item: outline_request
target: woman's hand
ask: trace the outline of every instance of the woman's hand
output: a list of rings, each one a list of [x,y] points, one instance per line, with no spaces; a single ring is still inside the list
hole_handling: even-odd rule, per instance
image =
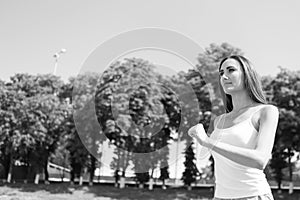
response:
[[[203,146],[209,146],[209,139],[202,124],[200,123],[190,128],[188,131],[189,136],[193,137],[193,138],[197,139],[198,142]]]

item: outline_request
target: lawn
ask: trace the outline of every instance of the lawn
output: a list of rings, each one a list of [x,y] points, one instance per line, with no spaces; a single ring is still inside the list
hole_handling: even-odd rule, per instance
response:
[[[0,185],[0,199],[3,200],[106,200],[119,199],[126,200],[130,199],[149,200],[189,200],[193,199],[206,200],[212,199],[213,193],[212,189],[208,188],[195,188],[191,191],[188,191],[184,188],[170,188],[166,190],[163,190],[159,188],[155,188],[151,192],[147,189],[139,189],[135,187],[128,187],[125,189],[120,189],[116,188],[111,185],[103,185],[105,184],[90,186],[78,186],[76,185],[72,186],[67,183],[53,183],[49,185],[39,184],[40,185],[16,183],[14,184],[4,184]],[[283,194],[277,194],[277,192],[273,191],[276,200],[300,200],[300,191],[295,192],[293,195],[288,195],[286,190],[281,193]]]

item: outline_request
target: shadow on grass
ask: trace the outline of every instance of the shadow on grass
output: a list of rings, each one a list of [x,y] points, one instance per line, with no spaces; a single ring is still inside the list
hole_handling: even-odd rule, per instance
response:
[[[7,184],[1,184],[0,186],[4,186],[23,192],[33,192],[42,191],[46,191],[53,194],[64,193],[71,193],[73,192],[69,190],[71,189],[72,191],[70,184],[63,183],[57,184],[58,183],[47,185],[43,184],[39,184],[27,183],[28,184],[20,183],[15,183],[9,184],[5,183]]]
[[[293,194],[288,194],[288,190],[282,190],[282,192],[280,193],[278,193],[278,190],[272,190],[273,195],[275,200],[300,200],[300,192],[299,190],[295,190]]]
[[[154,190],[150,191],[147,189],[141,189],[134,187],[128,187],[124,189],[122,189],[114,188],[109,191],[99,191],[97,187],[91,187],[88,192],[92,192],[93,193],[97,196],[101,196],[108,197],[115,199],[153,199],[158,200],[189,199],[187,200],[194,199],[199,199],[208,200],[212,199],[213,195],[213,191],[209,189],[205,188],[194,188],[193,190],[189,191],[188,191],[184,188],[168,188],[167,190],[163,190],[159,188],[154,188]]]
[[[112,185],[105,184],[90,186],[85,185],[81,186],[75,185],[71,185],[68,183],[53,183],[49,185],[40,184],[36,185],[31,183],[26,184],[20,183],[16,183],[12,184],[0,184],[4,186],[9,189],[17,190],[21,192],[31,193],[40,192],[44,191],[53,194],[66,194],[75,195],[79,193],[83,194],[92,195],[96,197],[104,197],[114,199],[141,199],[148,200],[153,199],[158,200],[181,199],[179,200],[192,199],[198,199],[207,200],[212,199],[213,195],[212,188],[194,188],[190,191],[184,188],[168,188],[167,190],[163,190],[160,188],[155,188],[151,191],[147,189],[140,189],[136,187],[130,186],[123,189],[116,188]]]
[[[167,190],[163,190],[160,188],[154,188],[154,190],[150,191],[147,189],[140,189],[136,187],[130,186],[123,189],[116,188],[112,185],[108,184],[99,184],[92,186],[82,185],[84,186],[73,185],[73,186],[68,183],[52,183],[49,185],[40,184],[36,185],[31,183],[26,184],[20,183],[16,183],[12,184],[0,184],[2,186],[8,190],[20,191],[21,192],[32,193],[39,192],[45,195],[54,194],[66,194],[74,196],[75,199],[77,194],[81,194],[89,196],[100,197],[104,197],[110,199],[129,199],[158,200],[169,200],[173,199],[182,200],[189,199],[210,200],[213,196],[213,192],[212,188],[193,188],[193,190],[189,191],[184,188],[168,188]],[[300,200],[300,190],[296,191],[291,195],[289,195],[287,190],[283,190],[282,193],[278,193],[277,190],[273,190],[274,200]]]

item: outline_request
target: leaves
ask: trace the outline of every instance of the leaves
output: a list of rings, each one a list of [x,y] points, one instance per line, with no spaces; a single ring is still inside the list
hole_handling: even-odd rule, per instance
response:
[[[191,145],[189,146],[188,146],[185,152],[185,160],[184,164],[186,168],[182,175],[182,179],[185,185],[189,186],[196,181],[197,177],[201,175],[200,174],[197,168],[195,162],[194,164],[195,159],[195,155],[193,151],[192,145]]]
[[[11,81],[1,86],[2,88],[0,97],[1,99],[1,104],[0,115],[1,119],[0,124],[2,129],[0,137],[5,143],[1,143],[1,153],[7,156],[2,160],[6,160],[10,156],[23,162],[41,167],[44,161],[48,159],[49,154],[53,153],[56,147],[56,143],[59,137],[59,127],[64,118],[64,114],[67,108],[64,104],[62,104],[54,92],[61,85],[62,81],[55,77],[50,75],[39,75],[35,76],[26,74],[17,74],[11,78]]]
[[[274,176],[279,184],[283,178],[282,169],[288,166],[291,171],[292,167],[291,158],[295,152],[300,152],[300,86],[300,72],[293,72],[286,69],[280,67],[280,71],[273,80],[269,77],[264,79],[265,83],[264,87],[269,101],[279,107],[280,114],[279,115],[279,119],[272,156],[271,165],[270,165],[274,172]],[[292,174],[290,171],[290,175]]]

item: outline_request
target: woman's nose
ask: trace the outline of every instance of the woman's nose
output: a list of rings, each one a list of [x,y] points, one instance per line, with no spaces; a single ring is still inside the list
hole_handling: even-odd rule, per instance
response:
[[[228,80],[228,77],[224,74],[223,73],[222,77],[224,80]]]

